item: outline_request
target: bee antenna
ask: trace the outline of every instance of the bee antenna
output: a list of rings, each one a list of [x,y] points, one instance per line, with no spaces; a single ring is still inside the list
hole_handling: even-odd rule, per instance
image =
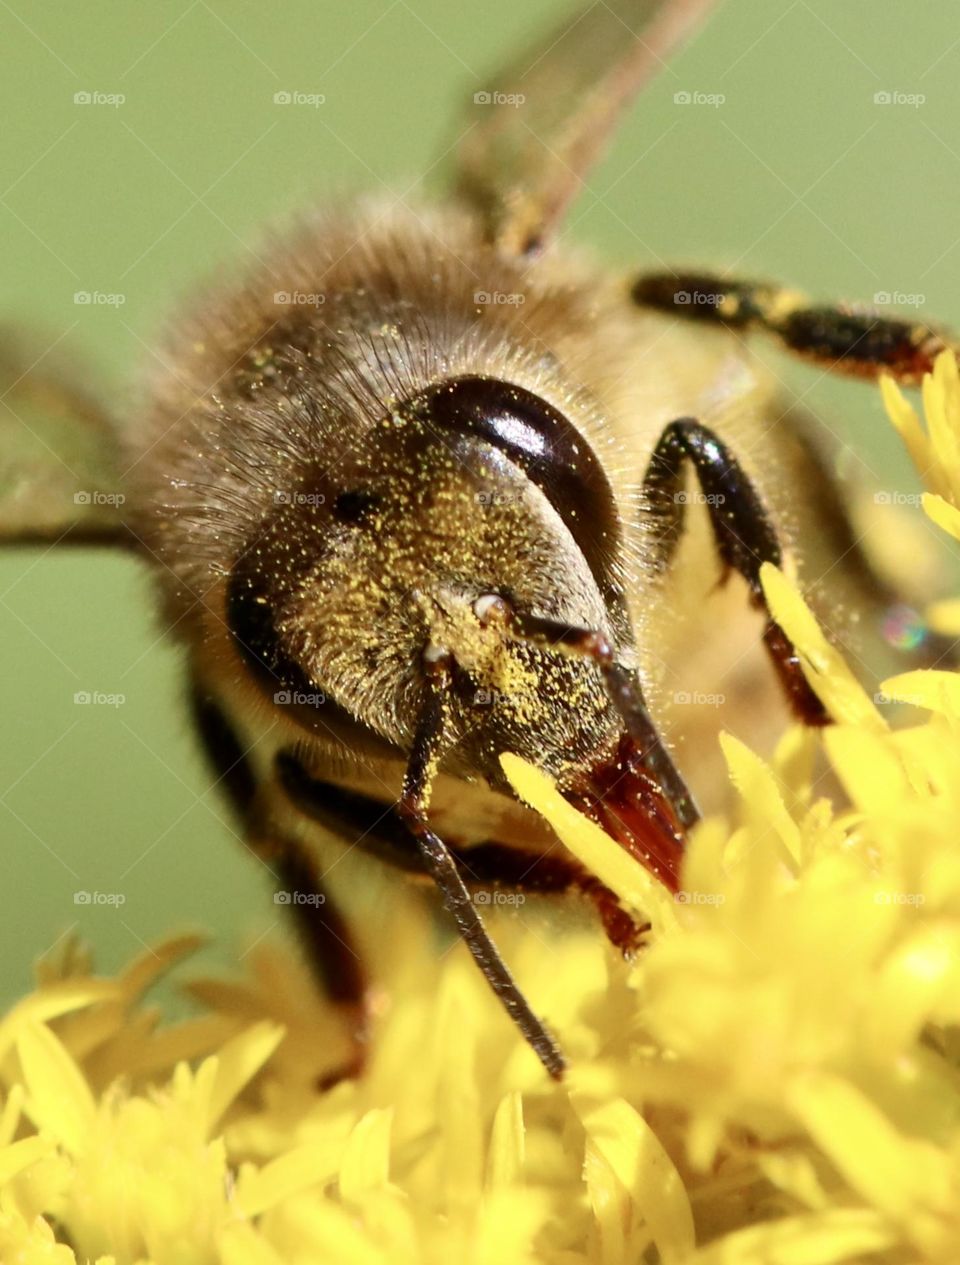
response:
[[[553,1079],[561,1079],[566,1066],[564,1056],[544,1025],[534,1014],[488,933],[447,846],[430,827],[427,812],[431,784],[441,753],[452,686],[452,655],[431,646],[431,653],[425,655],[427,694],[414,737],[397,811],[414,837],[424,861],[441,895],[444,906],[454,919],[459,933],[493,991]]]
[[[486,594],[474,601],[474,612],[482,624],[500,620],[509,633],[518,638],[568,655],[593,660],[601,672],[609,695],[620,716],[629,735],[641,749],[645,763],[670,800],[683,828],[687,831],[700,820],[700,812],[693,795],[662,741],[647,707],[638,673],[619,662],[612,644],[602,633],[518,610],[499,594]]]

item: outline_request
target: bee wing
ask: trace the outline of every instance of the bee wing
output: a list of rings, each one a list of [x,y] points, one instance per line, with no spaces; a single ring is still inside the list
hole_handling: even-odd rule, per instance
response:
[[[0,332],[0,543],[58,542],[61,538],[108,543],[121,540],[118,445],[114,428],[105,413],[83,389],[58,372],[46,370],[44,354],[31,354],[18,336],[6,328]]]
[[[482,216],[488,238],[505,250],[521,254],[536,249],[557,225],[591,164],[599,158],[623,108],[662,66],[667,55],[695,29],[716,0],[596,0],[568,18],[535,48],[474,94],[471,118],[476,120],[457,146],[457,190]]]

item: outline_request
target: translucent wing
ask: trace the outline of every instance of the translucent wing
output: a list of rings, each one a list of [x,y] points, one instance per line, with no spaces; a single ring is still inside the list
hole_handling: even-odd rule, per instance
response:
[[[122,496],[119,492],[118,458],[115,432],[105,413],[83,389],[45,368],[45,359],[27,351],[21,340],[8,330],[0,330],[0,544],[14,542],[54,542],[63,539],[110,543],[124,539],[121,517]]]
[[[664,63],[667,54],[696,28],[715,0],[598,0],[577,12],[493,82],[482,85],[474,95],[471,119],[478,119],[457,146],[457,190],[482,216],[488,237],[509,252],[523,253],[535,250],[554,229],[579,188],[586,170],[599,157],[623,108]]]

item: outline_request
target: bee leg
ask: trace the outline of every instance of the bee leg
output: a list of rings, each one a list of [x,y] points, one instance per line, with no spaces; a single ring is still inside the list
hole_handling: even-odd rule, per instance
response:
[[[347,1061],[323,1079],[318,1088],[325,1089],[342,1079],[359,1075],[365,1065],[369,1023],[366,972],[353,946],[348,926],[322,886],[316,866],[306,849],[296,841],[296,830],[285,830],[264,805],[268,802],[238,738],[217,702],[195,687],[191,701],[192,715],[209,764],[245,831],[245,843],[275,876],[278,894],[286,896],[295,929],[310,968],[324,995],[344,1013],[353,1048]]]
[[[459,847],[452,844],[450,851],[459,872],[470,892],[502,887],[510,891],[538,894],[580,893],[590,899],[597,909],[611,943],[628,955],[638,948],[650,924],[637,924],[618,902],[616,895],[575,859],[555,853],[535,854],[511,845],[491,841]],[[285,792],[300,811],[344,837],[363,838],[364,848],[382,861],[406,872],[426,874],[422,852],[407,828],[396,814],[385,813],[382,801],[311,778],[291,755],[280,755],[277,765],[278,775]]]
[[[427,814],[430,784],[440,753],[451,686],[450,660],[447,656],[427,661],[427,698],[416,730],[397,811],[415,839],[427,869],[439,889],[445,907],[455,921],[459,933],[493,991],[553,1079],[560,1079],[565,1069],[565,1060],[554,1040],[531,1009],[487,932],[449,849],[430,827]]]
[[[575,893],[590,900],[599,916],[609,941],[626,956],[631,956],[641,945],[651,926],[649,922],[639,923],[623,908],[614,892],[574,858],[553,853],[534,856],[516,847],[490,842],[456,850],[454,854],[461,873],[470,888],[482,890],[490,886],[511,892],[547,895]]]
[[[664,274],[643,275],[631,286],[631,299],[638,305],[665,311],[686,319],[719,324],[735,330],[760,331],[773,335],[785,348],[838,373],[871,380],[886,372],[905,385],[918,385],[940,351],[960,346],[954,337],[936,328],[869,310],[835,305],[813,305],[805,294],[769,283],[730,280],[707,274]]]
[[[768,614],[762,638],[793,711],[805,724],[818,725],[829,723],[829,717],[804,676],[797,653],[782,628],[770,617],[760,580],[760,568],[765,561],[780,566],[782,553],[776,533],[758,494],[744,470],[716,434],[693,419],[685,418],[671,422],[661,434],[644,478],[644,487],[654,511],[663,515],[664,528],[659,563],[665,569],[679,538],[684,514],[683,469],[686,460],[693,465],[708,508],[716,546],[726,572],[736,570],[748,583],[752,605]]]
[[[296,935],[311,971],[326,998],[335,1005],[343,1016],[350,1036],[351,1050],[347,1059],[318,1081],[317,1088],[324,1091],[342,1080],[359,1076],[366,1065],[370,1018],[367,1000],[367,976],[362,962],[354,947],[347,922],[331,900],[320,879],[316,863],[306,849],[278,827],[269,824],[263,827],[255,826],[248,834],[248,845],[275,875],[278,895],[289,908]]]

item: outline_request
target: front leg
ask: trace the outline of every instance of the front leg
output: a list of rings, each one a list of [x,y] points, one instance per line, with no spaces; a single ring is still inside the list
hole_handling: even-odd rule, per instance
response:
[[[631,287],[631,298],[638,305],[665,311],[685,319],[715,323],[736,330],[765,332],[774,336],[782,346],[832,372],[873,380],[886,372],[905,385],[915,385],[932,369],[933,361],[942,350],[959,347],[956,338],[933,327],[859,307],[813,304],[804,293],[766,282],[740,281],[702,273],[664,273],[642,275]]]
[[[794,713],[806,724],[823,725],[830,719],[804,676],[794,646],[769,613],[759,576],[763,562],[781,565],[782,551],[774,527],[750,478],[715,433],[689,417],[670,423],[660,436],[643,482],[652,510],[662,521],[660,566],[666,568],[679,540],[685,510],[684,467],[688,460],[694,468],[710,518],[716,545],[726,573],[735,570],[748,582],[752,604],[768,614],[762,638]]]
[[[235,731],[218,703],[198,687],[191,700],[195,725],[216,784],[224,790],[242,828],[246,844],[273,875],[279,904],[288,906],[306,961],[322,993],[341,1010],[350,1037],[351,1052],[345,1063],[323,1079],[320,1088],[326,1088],[342,1078],[360,1075],[365,1065],[370,1022],[367,978],[364,966],[354,946],[349,927],[322,884],[318,866],[310,851],[298,841],[296,829],[283,825],[270,810],[271,788],[259,784],[252,766]]]

